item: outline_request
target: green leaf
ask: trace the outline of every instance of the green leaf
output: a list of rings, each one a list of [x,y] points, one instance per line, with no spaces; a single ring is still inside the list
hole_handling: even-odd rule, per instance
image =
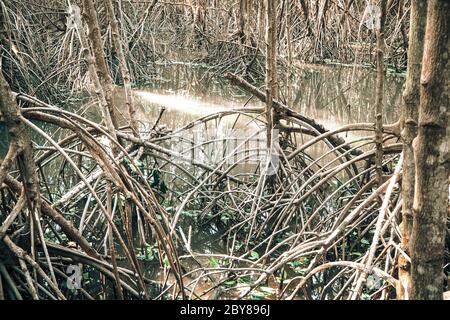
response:
[[[259,259],[260,256],[259,256],[258,252],[254,251],[251,251],[250,256],[250,260],[255,260]]]
[[[362,256],[362,253],[358,252],[354,252],[350,253],[351,256],[355,256],[358,257]]]
[[[227,223],[228,220],[230,220],[230,217],[226,214],[222,214],[220,217],[221,221],[225,223]]]
[[[168,259],[166,255],[163,259],[164,264],[168,269],[170,266],[170,264]]]
[[[257,291],[253,291],[251,294],[252,298],[256,300],[260,300],[266,297],[266,293]]]
[[[216,258],[212,257],[209,260],[211,267],[215,268],[219,267],[219,264]]]
[[[364,300],[370,300],[370,295],[366,293],[362,293],[361,297],[363,301]]]
[[[300,267],[298,267],[294,269],[294,272],[297,274],[301,275],[305,275],[305,269]]]

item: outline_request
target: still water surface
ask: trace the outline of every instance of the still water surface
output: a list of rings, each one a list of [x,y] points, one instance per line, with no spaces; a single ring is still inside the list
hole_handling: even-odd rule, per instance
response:
[[[351,123],[374,122],[375,116],[374,103],[375,81],[375,73],[369,69],[331,66],[309,66],[299,67],[291,82],[291,92],[282,92],[281,97],[285,103],[289,101],[289,106],[304,115],[313,118],[330,130]],[[204,115],[231,108],[246,106],[263,106],[256,98],[251,98],[248,94],[233,86],[219,76],[207,72],[203,69],[193,69],[189,66],[175,65],[163,69],[160,76],[153,86],[140,90],[136,90],[136,100],[140,107],[139,119],[150,122],[157,118],[162,107],[166,109],[162,116],[160,123],[172,129],[180,127]],[[404,78],[388,75],[386,79],[384,101],[384,123],[391,123],[397,120]]]
[[[152,126],[164,108],[159,124],[171,129],[179,128],[203,116],[220,111],[245,106],[263,106],[262,103],[229,83],[221,77],[199,68],[194,69],[190,66],[178,64],[162,68],[159,76],[151,86],[135,90],[135,100],[138,112],[138,120],[147,126]],[[296,111],[315,120],[331,130],[350,123],[374,122],[375,118],[374,102],[375,82],[375,73],[367,69],[355,69],[347,67],[315,66],[300,66],[297,73],[292,77],[290,91],[281,91],[281,99]],[[383,119],[384,123],[393,123],[398,119],[404,78],[387,75],[384,93],[384,110]],[[145,271],[148,276],[156,281],[162,280],[158,263],[146,264]],[[0,127],[0,153],[5,154],[7,150],[6,132],[3,123]],[[193,244],[194,249],[203,252],[208,251],[217,253],[221,248],[205,248],[205,244],[200,236],[197,244]],[[93,104],[88,110],[88,117],[99,119],[98,111]],[[123,90],[116,90],[117,105],[123,105],[124,97]],[[125,120],[127,111],[123,111]],[[206,287],[210,284],[204,283]]]
[[[179,128],[205,115],[229,109],[246,106],[251,107],[264,106],[261,102],[225,81],[219,77],[200,69],[193,69],[189,66],[175,65],[162,70],[161,75],[153,86],[135,91],[138,108],[139,120],[151,126],[164,108],[159,124],[171,129]],[[374,102],[375,82],[375,73],[367,69],[355,69],[347,67],[309,66],[300,68],[291,81],[291,92],[282,92],[282,100],[295,110],[304,115],[314,119],[330,130],[352,123],[363,123],[374,122],[375,118]],[[383,123],[394,123],[398,118],[404,79],[400,77],[387,75],[384,93],[384,106]],[[193,249],[198,252],[211,253],[221,253],[219,248],[211,247],[211,243],[198,232],[194,240]],[[149,276],[156,280],[160,277],[159,268],[145,268],[150,272]],[[205,283],[198,288],[199,292],[208,287],[211,283]],[[355,133],[355,135],[367,135],[367,133]],[[321,154],[320,148],[313,153]]]

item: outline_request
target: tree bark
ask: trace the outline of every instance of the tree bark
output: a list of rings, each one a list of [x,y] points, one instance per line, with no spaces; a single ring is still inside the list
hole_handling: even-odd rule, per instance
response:
[[[402,194],[403,203],[402,212],[402,221],[400,227],[402,235],[401,244],[401,248],[409,255],[408,249],[413,217],[412,216],[412,211],[414,196],[415,172],[414,155],[412,145],[412,141],[416,137],[417,133],[418,110],[420,102],[420,76],[422,67],[423,45],[425,32],[427,5],[427,1],[421,0],[413,0],[411,3],[408,60],[407,76],[403,96],[401,123],[402,130],[401,135],[403,143],[403,157]],[[411,283],[410,274],[410,264],[404,255],[400,255],[398,261],[399,271],[399,286],[396,291],[398,300],[408,299],[410,295],[410,287]]]
[[[246,23],[248,12],[248,0],[239,0],[239,29],[238,31],[241,44],[246,44],[246,40],[247,36],[246,31]]]
[[[448,129],[450,73],[449,57],[450,51],[450,2],[446,0],[430,0],[428,6],[425,39],[420,88],[420,101],[418,135],[413,143],[414,148],[416,177],[413,210],[413,224],[410,242],[411,264],[411,278],[412,282],[411,299],[443,299],[443,289],[444,282],[443,271],[444,251],[448,202],[449,153],[450,133]]]
[[[309,17],[309,10],[305,0],[301,0],[299,1],[301,6],[305,21],[306,21],[307,35],[310,36],[314,34],[311,27],[311,23]]]
[[[104,93],[112,124],[116,130],[119,128],[115,114],[115,107],[113,101],[113,83],[110,75],[108,66],[105,59],[103,45],[101,37],[100,28],[93,0],[83,0],[83,4],[84,8],[83,17],[88,28],[88,37],[91,44],[92,52],[93,57],[94,57],[97,74]]]
[[[124,52],[119,29],[118,22],[115,15],[114,8],[112,0],[106,0],[106,5],[108,17],[109,22],[111,26],[112,36],[115,50],[119,61],[119,65],[124,85],[126,99],[126,103],[130,119],[129,120],[130,126],[135,136],[139,135],[138,134],[138,124],[136,120],[136,111],[134,105],[133,93],[131,87],[131,79]]]
[[[274,101],[278,101],[278,91],[277,68],[277,59],[276,54],[277,50],[276,43],[276,18],[277,0],[265,0],[266,24],[265,43],[266,41],[266,110],[267,132],[267,146],[270,151],[272,144],[272,131],[277,122],[275,108],[273,107]]]
[[[380,16],[378,20],[377,25],[375,28],[376,38],[376,58],[377,64],[375,101],[376,119],[376,129],[375,133],[376,151],[375,159],[376,169],[376,180],[378,185],[383,184],[382,172],[383,174],[382,167],[383,153],[382,149],[383,137],[383,121],[382,117],[383,113],[383,102],[384,68],[384,28],[386,12],[386,0],[382,0],[379,2],[380,8]]]
[[[291,80],[293,65],[292,39],[292,34],[291,11],[291,2],[287,0],[286,7],[287,5],[286,14],[286,21],[285,25],[286,39],[286,45],[287,55],[288,69],[286,73],[286,104],[291,107],[292,103],[292,95]]]
[[[9,148],[17,149],[15,157],[18,169],[21,176],[23,187],[22,191],[25,196],[27,205],[29,212],[29,224],[31,248],[31,254],[34,260],[37,256],[36,250],[38,225],[41,212],[40,203],[41,203],[39,185],[39,179],[33,157],[33,151],[30,137],[26,125],[22,122],[20,109],[15,100],[10,89],[9,85],[3,76],[0,62],[0,114],[4,119],[9,134],[10,142]],[[0,172],[0,176],[6,177],[6,172]],[[8,170],[7,166],[3,166],[2,170]],[[54,275],[52,271],[53,280]]]
[[[22,179],[27,202],[30,212],[34,213],[35,211],[40,213],[40,203],[39,180],[34,162],[32,146],[26,125],[20,120],[21,112],[13,96],[7,81],[5,80],[1,71],[1,63],[0,66],[0,115],[3,116],[9,135],[10,141],[10,148],[16,148],[16,158],[18,166]],[[0,174],[5,178],[7,174],[5,171]]]

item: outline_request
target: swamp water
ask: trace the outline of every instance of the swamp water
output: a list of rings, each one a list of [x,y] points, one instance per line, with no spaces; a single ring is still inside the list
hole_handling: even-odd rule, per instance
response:
[[[245,107],[263,107],[262,103],[220,77],[203,69],[194,69],[188,65],[177,64],[162,68],[159,76],[150,87],[135,90],[135,102],[137,107],[138,119],[144,132],[153,127],[157,118],[159,127],[169,132],[186,125],[199,118],[221,111]],[[290,101],[289,106],[296,111],[315,120],[329,130],[335,129],[347,124],[360,123],[373,123],[375,118],[374,102],[375,82],[375,73],[368,69],[327,66],[300,66],[298,72],[291,78],[291,92],[281,92],[282,102]],[[394,123],[398,118],[404,78],[387,75],[385,85],[383,123]],[[226,253],[217,241],[218,236],[214,230],[202,230],[197,228],[193,230],[192,249],[199,253],[210,254]],[[166,279],[160,268],[156,258],[148,259],[152,253],[153,247],[142,248],[140,258],[146,277],[155,281],[155,285],[163,283],[171,284],[175,282],[171,275]],[[237,126],[251,132],[263,128],[255,121],[247,121]],[[3,155],[8,147],[5,137],[6,133],[3,124],[1,128],[0,150]],[[204,148],[202,162],[214,158],[216,162],[218,157],[212,157],[210,153],[217,152],[214,148]],[[99,119],[98,110],[93,105],[85,110],[90,119]],[[204,135],[209,136],[216,134],[218,129],[223,130],[219,125],[205,128]],[[125,98],[123,91],[119,89],[116,93],[116,105],[124,105]],[[198,285],[198,292],[204,292],[211,284],[208,280]],[[318,144],[312,152],[316,155],[322,154],[327,148]],[[235,118],[230,117],[224,123],[225,127],[235,126]],[[254,170],[254,166],[240,167],[238,172],[243,173],[247,170]],[[125,267],[130,267],[125,260],[118,263]],[[212,291],[202,298],[210,298]],[[207,263],[209,258],[205,257],[203,262]],[[358,137],[360,133],[351,133]]]
[[[201,69],[193,69],[189,66],[173,65],[163,69],[155,84],[144,89],[135,90],[135,101],[138,106],[138,119],[142,124],[145,131],[154,126],[157,118],[159,126],[169,131],[182,127],[198,119],[217,112],[241,108],[262,107],[264,104],[221,78]],[[375,80],[375,73],[369,69],[328,66],[306,66],[300,68],[291,81],[290,97],[287,92],[282,92],[281,98],[283,102],[290,101],[289,106],[296,111],[315,120],[329,130],[336,129],[346,124],[363,123],[373,123],[375,118],[374,102]],[[398,120],[404,78],[387,75],[385,85],[383,122],[386,124],[393,123]],[[192,249],[199,253],[210,254],[226,253],[216,241],[220,235],[210,230],[193,229]],[[236,124],[236,117],[223,121],[225,127],[245,128],[251,132],[262,128],[257,122],[247,121]],[[146,269],[149,277],[163,283],[172,284],[176,281],[172,276],[164,280],[157,264],[153,268],[147,263]],[[203,128],[202,134],[210,138],[223,128],[217,125]],[[317,144],[311,149],[312,155],[317,156],[329,150],[325,145]],[[211,282],[207,280],[196,287],[199,293],[211,286]],[[254,166],[243,166],[237,171],[241,172],[254,170]],[[203,150],[210,161],[215,149]],[[354,138],[365,134],[358,132],[351,132]],[[240,291],[235,291],[227,297],[237,297]],[[201,298],[211,297],[215,291],[211,291]],[[119,93],[117,99],[124,99],[123,93]],[[275,291],[276,284],[270,287]],[[352,138],[347,135],[342,138]]]
[[[282,102],[291,101],[289,106],[296,111],[315,120],[329,130],[348,124],[374,122],[375,116],[374,103],[375,81],[375,74],[371,69],[315,65],[300,66],[297,73],[291,78],[290,98],[285,90],[280,93]],[[154,84],[144,89],[135,91],[140,108],[139,120],[153,123],[158,116],[162,107],[166,108],[160,122],[170,128],[178,128],[190,122],[208,114],[223,110],[242,107],[263,106],[261,102],[255,98],[249,100],[250,96],[221,77],[203,69],[193,69],[188,65],[173,65],[162,69],[161,76],[157,78]],[[384,90],[384,115],[383,120],[385,124],[395,122],[398,118],[404,77],[387,75]]]

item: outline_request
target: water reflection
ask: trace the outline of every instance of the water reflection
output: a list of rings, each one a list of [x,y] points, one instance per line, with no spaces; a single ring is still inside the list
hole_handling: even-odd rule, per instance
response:
[[[292,108],[301,113],[314,119],[330,130],[346,124],[362,122],[374,122],[375,116],[374,103],[375,81],[375,73],[368,69],[329,66],[323,67],[301,66],[291,80],[290,92],[283,90],[281,97],[284,102],[289,101]],[[200,116],[234,107],[251,106],[262,106],[261,102],[254,98],[249,101],[250,96],[206,70],[182,65],[175,65],[161,69],[161,75],[153,85],[148,88],[136,91],[137,101],[140,107],[140,120],[154,121],[158,117],[161,106],[166,108],[160,123],[172,128],[176,128],[196,119]],[[387,75],[384,90],[384,123],[392,123],[398,119],[401,95],[404,79],[400,77]]]
[[[162,106],[166,109],[161,118],[159,123],[173,129],[178,128],[204,115],[245,105],[252,106],[262,106],[261,102],[254,98],[249,101],[250,96],[205,68],[194,68],[189,65],[178,64],[163,67],[159,70],[160,75],[147,88],[135,91],[138,114],[138,120],[151,125],[158,117]],[[302,114],[313,118],[328,129],[333,129],[346,124],[362,122],[374,122],[375,116],[374,103],[375,81],[375,73],[369,69],[329,66],[301,65],[292,77],[289,93],[282,83],[281,98],[284,102],[289,101],[291,107]],[[392,123],[398,119],[404,78],[388,75],[385,80],[384,93],[384,123]],[[7,134],[2,122],[0,128],[0,155],[4,156],[7,151]],[[87,107],[89,119],[100,121],[98,109]],[[116,95],[116,104],[123,107],[125,98],[123,90],[118,89]],[[120,112],[126,120],[126,111],[120,108]]]
[[[375,118],[374,102],[375,82],[375,73],[367,69],[357,69],[345,67],[326,67],[318,70],[304,68],[294,83],[294,101],[293,108],[301,113],[309,116],[324,124],[327,128],[332,129],[346,124],[362,122],[374,122]],[[401,95],[404,79],[397,76],[386,76],[384,91],[384,123],[391,123],[397,121]]]
[[[164,94],[162,90],[161,93],[144,91],[142,90],[138,90],[134,93],[140,98],[140,102],[145,105],[149,102],[155,105],[166,108],[170,111],[174,111],[191,115],[200,116],[215,112],[221,111],[234,107],[230,105],[226,106],[226,102],[221,104],[212,102],[209,103],[201,101],[199,97],[179,95],[180,94]]]

